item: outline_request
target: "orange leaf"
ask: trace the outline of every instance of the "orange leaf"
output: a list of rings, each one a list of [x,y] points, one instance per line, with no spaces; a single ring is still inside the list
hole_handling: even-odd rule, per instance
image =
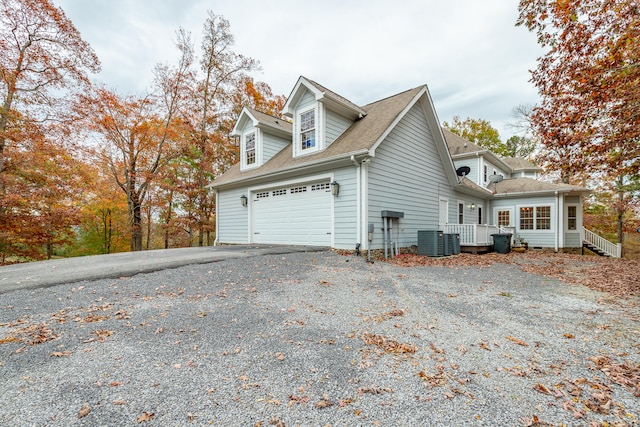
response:
[[[143,412],[137,419],[137,421],[138,423],[150,421],[155,415],[155,413],[151,413]]]
[[[525,342],[521,340],[511,336],[506,336],[506,340],[507,339],[519,345],[523,346],[527,346],[529,345]]]
[[[86,402],[79,411],[77,415],[78,420],[79,419],[84,417],[90,413],[91,412],[91,408]]]

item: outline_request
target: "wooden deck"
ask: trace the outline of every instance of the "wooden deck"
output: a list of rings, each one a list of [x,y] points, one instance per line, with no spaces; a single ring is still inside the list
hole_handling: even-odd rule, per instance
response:
[[[461,246],[461,253],[480,254],[484,254],[489,253],[494,251],[493,245],[491,244],[489,245],[483,245],[465,246]]]

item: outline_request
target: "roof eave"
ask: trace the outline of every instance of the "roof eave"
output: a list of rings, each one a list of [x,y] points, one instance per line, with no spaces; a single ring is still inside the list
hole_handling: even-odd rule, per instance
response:
[[[589,189],[557,189],[555,190],[543,190],[525,191],[502,193],[494,193],[493,197],[500,198],[513,197],[529,195],[528,196],[534,195],[538,196],[549,195],[554,195],[560,193],[589,193],[592,191]]]
[[[320,159],[301,165],[293,165],[273,171],[235,180],[230,182],[217,185],[215,181],[209,186],[216,190],[222,190],[229,189],[251,184],[257,181],[269,180],[294,173],[305,174],[309,169],[326,168],[334,167],[336,163],[345,162],[351,164],[351,156],[365,156],[369,153],[366,149],[342,154],[333,157]]]

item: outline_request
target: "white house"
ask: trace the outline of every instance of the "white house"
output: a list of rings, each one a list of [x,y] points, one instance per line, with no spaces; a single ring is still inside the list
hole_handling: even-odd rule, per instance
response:
[[[537,180],[540,169],[523,159],[502,158],[441,128],[427,86],[420,86],[361,107],[306,77],[300,77],[282,111],[291,123],[244,107],[231,134],[239,138],[241,161],[211,183],[217,194],[217,244],[238,244],[261,243],[325,246],[342,249],[379,249],[385,246],[385,228],[393,227],[386,235],[400,247],[417,245],[417,230],[431,229],[460,234],[463,246],[471,247],[491,244],[491,234],[505,228],[526,240],[530,246],[559,249],[582,247],[582,199],[587,189],[570,185],[552,184]]]

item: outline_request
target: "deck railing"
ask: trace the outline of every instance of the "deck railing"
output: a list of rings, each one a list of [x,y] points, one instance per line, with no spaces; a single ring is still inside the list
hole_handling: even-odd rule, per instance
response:
[[[583,235],[583,240],[608,255],[615,258],[621,258],[622,254],[622,245],[619,243],[613,243],[609,241],[595,233],[583,227],[582,229]]]
[[[503,233],[510,233],[514,234],[514,229],[511,227],[501,227],[494,225],[462,224],[448,224],[440,226],[444,233],[460,234],[460,246],[475,246],[492,245],[493,241],[492,234]]]

